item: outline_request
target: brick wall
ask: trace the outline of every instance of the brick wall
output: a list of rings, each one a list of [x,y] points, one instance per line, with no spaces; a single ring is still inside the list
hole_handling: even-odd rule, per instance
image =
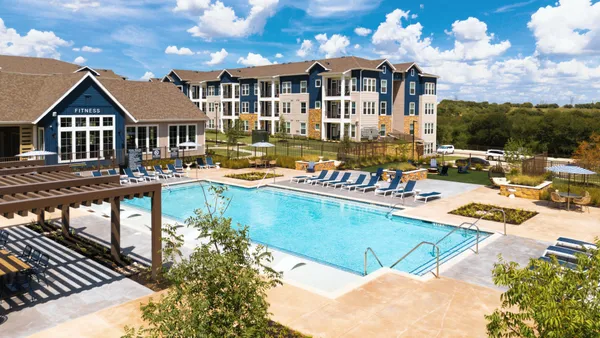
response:
[[[319,124],[320,128],[324,127],[322,123],[322,113],[321,109],[309,109],[308,124],[307,128],[308,130],[308,137],[314,139],[321,139],[321,130],[315,130],[315,124]]]
[[[258,114],[240,114],[239,118],[240,118],[241,121],[250,121],[248,122],[249,126],[249,131],[251,131],[254,129],[255,123],[258,119]]]
[[[384,124],[385,124],[386,128],[386,134],[392,131],[392,116],[390,115],[379,115],[378,125],[378,129],[381,129],[381,125]]]
[[[419,125],[418,121],[419,117],[417,116],[405,116],[404,121],[404,125],[403,132],[407,134],[410,134],[410,126],[413,121],[415,122],[414,128],[414,132],[416,137],[419,137],[420,133],[419,129]]]

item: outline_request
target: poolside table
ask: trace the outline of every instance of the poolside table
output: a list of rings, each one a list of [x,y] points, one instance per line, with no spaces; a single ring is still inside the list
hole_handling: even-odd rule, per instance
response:
[[[570,209],[570,204],[571,200],[576,199],[582,198],[582,196],[574,193],[559,192],[559,196],[560,196],[567,199],[567,211],[571,210]]]
[[[17,257],[6,250],[0,250],[0,277],[5,277],[3,276],[14,274],[18,272],[29,270],[31,266],[19,259]]]

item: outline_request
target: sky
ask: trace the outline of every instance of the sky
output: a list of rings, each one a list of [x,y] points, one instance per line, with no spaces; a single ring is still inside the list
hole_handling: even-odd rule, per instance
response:
[[[415,62],[427,72],[439,75],[438,98],[495,102],[572,103],[596,102],[600,96],[600,3],[589,0],[561,0],[557,2],[544,0],[474,1],[421,0],[413,2],[401,0],[69,0],[0,0],[0,54],[48,57],[98,68],[108,68],[134,81],[163,76],[171,69],[207,70],[298,61],[346,55],[352,55],[373,59],[386,58],[393,62]]]

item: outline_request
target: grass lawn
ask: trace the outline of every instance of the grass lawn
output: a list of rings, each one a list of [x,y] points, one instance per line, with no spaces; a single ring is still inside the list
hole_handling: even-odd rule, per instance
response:
[[[406,162],[389,162],[391,163],[386,163],[384,164],[371,166],[362,168],[361,170],[369,172],[375,173],[379,167],[383,167],[385,169],[393,168],[395,169],[407,171],[408,170],[415,170],[414,166],[411,165]]]
[[[451,181],[483,185],[489,185],[488,173],[485,171],[476,171],[472,170],[467,174],[457,174],[457,168],[449,168],[448,172],[448,176],[440,176],[436,174],[428,174],[428,179],[433,179]]]

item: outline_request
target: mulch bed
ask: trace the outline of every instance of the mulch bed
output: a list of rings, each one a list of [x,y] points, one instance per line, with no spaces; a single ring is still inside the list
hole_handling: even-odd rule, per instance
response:
[[[503,208],[498,206],[478,203],[471,203],[449,212],[451,214],[475,218],[478,219],[484,215],[483,219],[492,221],[501,222],[505,221],[501,212],[494,212],[486,214],[484,212],[493,209],[502,209],[506,214],[506,223],[515,225],[519,225],[538,214],[538,212],[519,209]]]

